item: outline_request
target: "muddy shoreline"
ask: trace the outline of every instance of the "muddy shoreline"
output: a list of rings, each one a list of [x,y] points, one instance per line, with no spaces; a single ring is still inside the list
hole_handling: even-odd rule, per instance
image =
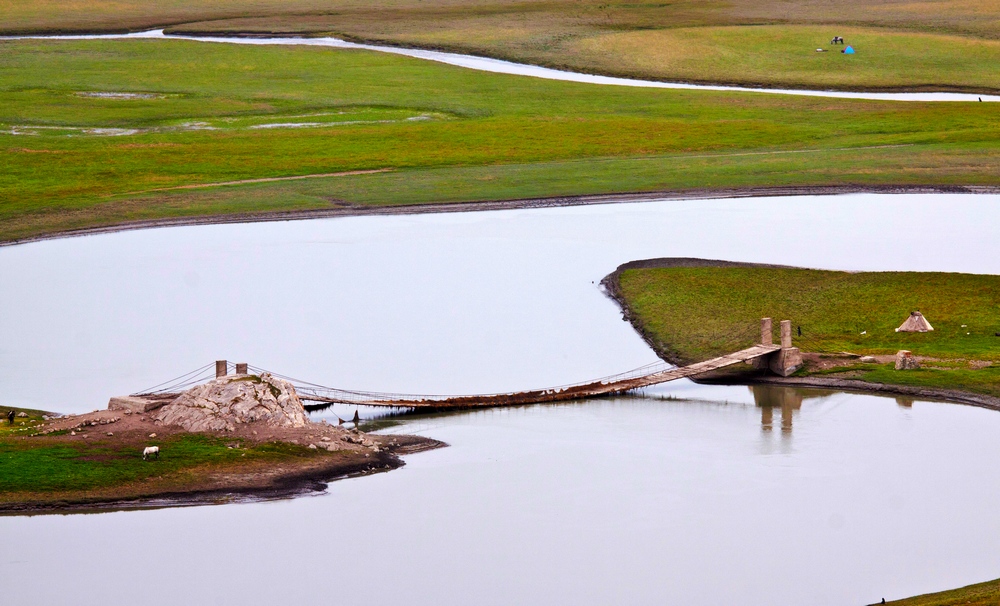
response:
[[[472,212],[664,201],[799,196],[825,196],[866,193],[883,194],[1000,194],[1000,186],[870,185],[832,185],[828,186],[807,186],[712,188],[607,194],[547,197],[490,201],[478,201],[387,206],[346,205],[333,208],[290,211],[270,211],[129,221],[109,225],[59,231],[7,241],[0,242],[0,247],[79,236],[106,234],[135,230],[168,227],[305,220],[344,217],[405,215]]]

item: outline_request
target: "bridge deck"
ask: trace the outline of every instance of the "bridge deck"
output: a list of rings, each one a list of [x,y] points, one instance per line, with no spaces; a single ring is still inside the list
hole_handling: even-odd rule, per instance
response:
[[[776,352],[781,348],[775,345],[756,345],[747,349],[690,365],[608,380],[600,380],[557,388],[498,394],[439,397],[401,396],[390,394],[365,394],[357,392],[340,392],[307,386],[296,386],[301,399],[316,402],[428,409],[448,409],[520,405],[553,402],[587,398],[619,393],[706,373],[747,361]]]

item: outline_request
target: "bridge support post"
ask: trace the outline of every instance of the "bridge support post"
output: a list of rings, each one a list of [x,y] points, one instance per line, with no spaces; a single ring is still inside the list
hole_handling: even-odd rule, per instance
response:
[[[761,339],[760,343],[763,345],[773,345],[772,318],[761,318]]]
[[[215,364],[216,374],[216,378],[226,377],[228,373],[228,364],[226,360],[217,360]]]
[[[235,374],[240,375],[248,375],[248,363],[236,363]]]
[[[781,336],[781,349],[768,357],[768,367],[770,371],[781,376],[786,377],[792,374],[802,366],[803,362],[800,350],[792,345],[792,326],[790,320],[784,320],[780,322]]]
[[[761,319],[761,330],[760,345],[773,345],[773,337],[772,318],[766,317]],[[764,356],[753,359],[751,362],[754,368],[760,370],[767,370],[769,367],[769,360],[770,356]]]
[[[783,320],[780,324],[781,346],[783,348],[792,348],[792,329],[790,320]]]

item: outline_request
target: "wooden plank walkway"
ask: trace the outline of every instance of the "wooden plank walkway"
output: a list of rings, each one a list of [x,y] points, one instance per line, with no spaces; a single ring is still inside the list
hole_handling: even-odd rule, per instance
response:
[[[756,345],[747,349],[690,365],[636,375],[621,375],[611,380],[600,380],[556,388],[498,394],[437,397],[407,396],[358,392],[341,392],[308,386],[295,385],[300,398],[307,401],[372,406],[400,407],[420,409],[454,409],[521,405],[554,402],[595,397],[619,393],[706,373],[744,362],[779,351],[780,347],[776,345]]]

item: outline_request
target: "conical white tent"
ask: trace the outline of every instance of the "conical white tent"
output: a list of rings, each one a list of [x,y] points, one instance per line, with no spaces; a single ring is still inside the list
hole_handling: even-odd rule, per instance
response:
[[[896,329],[896,332],[926,332],[933,331],[934,329],[922,314],[918,311],[913,311],[902,325]]]

